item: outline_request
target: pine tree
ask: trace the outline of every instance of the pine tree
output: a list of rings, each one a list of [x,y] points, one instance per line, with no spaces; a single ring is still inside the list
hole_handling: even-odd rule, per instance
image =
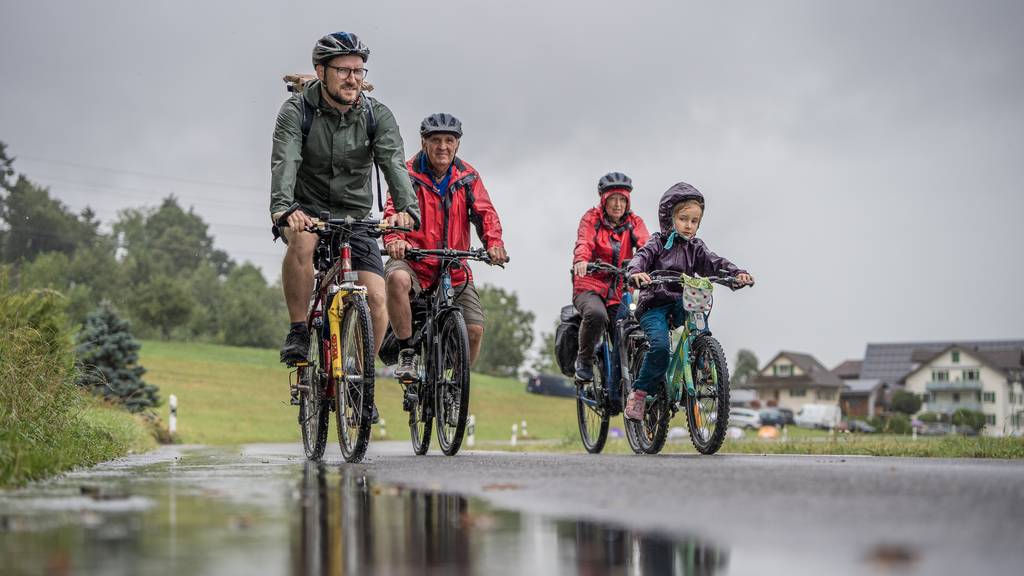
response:
[[[88,316],[78,337],[77,355],[80,368],[78,384],[87,388],[96,394],[120,403],[133,413],[158,404],[159,399],[157,386],[147,384],[141,379],[146,370],[137,364],[140,345],[131,334],[129,322],[120,318],[109,302],[104,301]]]

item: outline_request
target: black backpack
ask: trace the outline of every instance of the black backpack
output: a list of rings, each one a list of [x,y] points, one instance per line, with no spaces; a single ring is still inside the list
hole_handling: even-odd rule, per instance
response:
[[[379,165],[373,153],[373,147],[377,128],[377,124],[373,109],[373,99],[363,92],[362,96],[365,101],[366,126],[370,149],[371,158],[376,172],[377,193],[378,205],[380,212],[384,211],[381,188],[381,179]],[[301,125],[302,145],[304,149],[316,111],[313,105],[306,100],[301,88],[298,92],[302,109],[302,118]]]
[[[579,332],[582,319],[580,314],[572,304],[562,307],[560,315],[560,321],[555,334],[555,350],[556,360],[563,375],[570,377],[575,377],[575,362],[578,354],[579,342]]]

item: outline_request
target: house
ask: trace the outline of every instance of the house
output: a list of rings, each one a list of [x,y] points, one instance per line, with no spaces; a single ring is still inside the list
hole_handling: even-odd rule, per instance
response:
[[[1001,436],[1011,434],[1020,435],[1024,429],[1024,342],[1016,347],[982,347],[975,343],[952,343],[937,350],[933,347],[916,349],[911,354],[912,369],[899,380],[905,389],[920,396],[923,400],[921,411],[949,415],[962,408],[984,413],[986,421],[985,435]]]
[[[850,418],[871,418],[884,406],[887,385],[878,379],[859,379],[863,363],[861,360],[848,360],[833,368],[831,372],[843,381],[843,388],[840,393],[839,403],[844,415]]]
[[[839,396],[843,386],[843,381],[825,367],[811,355],[797,352],[781,351],[749,380],[746,387],[756,391],[758,400],[764,405],[787,408],[796,412],[805,404],[838,404]]]

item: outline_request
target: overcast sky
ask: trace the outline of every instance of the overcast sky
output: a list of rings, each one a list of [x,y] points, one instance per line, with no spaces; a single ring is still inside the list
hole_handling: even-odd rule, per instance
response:
[[[511,263],[506,271],[477,268],[477,279],[515,290],[546,331],[571,293],[567,272],[579,217],[597,201],[596,182],[608,170],[624,171],[634,180],[633,209],[654,229],[657,199],[673,182],[687,181],[705,193],[709,206],[699,234],[713,250],[753,272],[756,288],[719,296],[711,325],[733,359],[737,348],[752,348],[764,362],[781,348],[812,353],[827,365],[862,356],[866,342],[1024,337],[1024,242],[1020,228],[1024,211],[1024,4],[1017,2],[498,2],[134,2],[0,1],[0,139],[18,159],[14,166],[74,209],[91,205],[107,223],[124,207],[154,205],[171,193],[209,222],[217,244],[237,259],[254,261],[274,281],[283,249],[271,242],[268,229],[269,161],[274,118],[286,95],[281,75],[311,70],[310,51],[317,37],[336,30],[356,31],[373,52],[368,64],[376,96],[398,116],[409,157],[418,149],[417,123],[430,112],[447,111],[462,119],[465,131],[460,155],[479,170],[503,221]]]

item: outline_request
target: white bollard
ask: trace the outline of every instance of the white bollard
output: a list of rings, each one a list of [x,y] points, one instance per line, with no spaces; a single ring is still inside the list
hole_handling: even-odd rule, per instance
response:
[[[511,446],[515,447],[517,445],[517,441],[518,425],[514,423],[512,426],[512,433],[510,442]]]
[[[475,415],[469,414],[467,421],[467,436],[466,440],[467,444],[467,447],[472,448],[475,444]]]
[[[788,439],[788,429],[786,425],[783,425],[782,430],[782,441],[787,443]]]
[[[378,424],[379,422],[379,435],[381,439],[387,438],[386,426],[386,422],[384,418],[380,418]]]
[[[917,439],[917,429],[918,428],[914,427],[912,429],[912,440],[916,441]]]
[[[177,400],[176,395],[169,395],[169,433],[172,437],[176,432],[177,404]]]
[[[520,427],[520,432],[522,437],[527,438],[528,436],[527,425],[527,421],[522,419]]]

